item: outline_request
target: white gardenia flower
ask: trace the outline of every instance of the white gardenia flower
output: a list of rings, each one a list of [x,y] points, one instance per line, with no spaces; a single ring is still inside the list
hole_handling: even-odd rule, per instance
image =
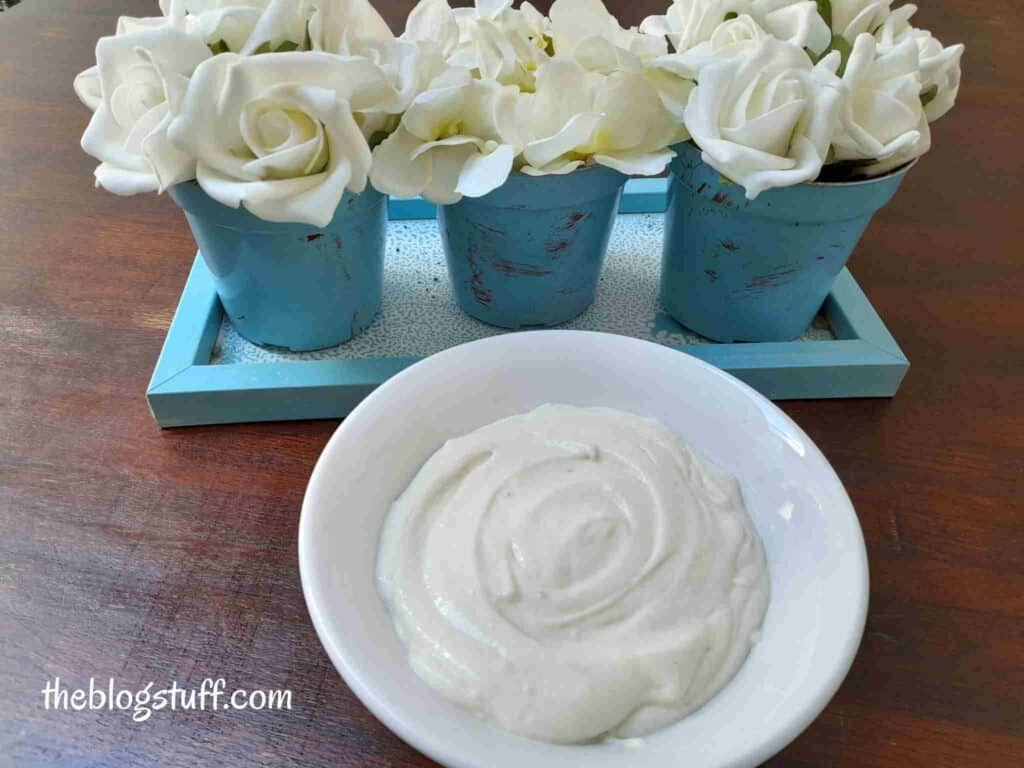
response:
[[[369,137],[373,131],[367,130],[368,127],[389,132],[386,125],[397,126],[397,116],[405,112],[419,94],[428,89],[433,81],[454,73],[453,68],[447,65],[439,47],[433,44],[394,39],[360,40],[342,45],[341,55],[358,55],[368,59],[378,66],[385,76],[392,90],[391,96],[357,116],[364,128],[364,133]]]
[[[554,59],[538,72],[536,93],[521,95],[519,115],[524,143],[523,172],[533,175],[566,174],[591,161],[631,175],[656,175],[662,172],[676,154],[668,147],[684,138],[678,121],[663,107],[657,90],[643,73],[621,71],[607,75],[585,70],[574,60]]]
[[[445,44],[431,38],[437,19],[424,18],[424,10],[430,15],[430,6],[437,8],[436,3],[420,4],[411,17],[411,33],[400,38],[395,37],[386,23],[367,0],[331,0],[320,5],[312,16],[309,26],[313,49],[346,56],[362,56],[377,64],[393,88],[393,96],[357,116],[368,136],[379,130],[387,131],[390,116],[398,116],[407,109],[417,95],[425,90],[431,82],[447,70],[444,52]],[[440,3],[447,9],[445,0]]]
[[[665,15],[648,17],[640,26],[640,32],[661,37],[666,35],[677,52],[684,52],[709,39],[728,14],[740,14],[749,12],[749,0],[674,0]]]
[[[397,130],[374,150],[371,180],[376,189],[404,199],[420,195],[437,204],[453,204],[465,197],[480,197],[503,185],[512,169],[514,160],[520,149],[514,142],[516,133],[515,114],[518,89],[513,86],[504,86],[492,80],[473,80],[466,69],[458,82],[450,74],[443,78],[449,81],[419,95],[405,113]]]
[[[893,0],[831,0],[832,24],[832,31],[837,35],[841,35],[850,45],[862,33],[873,33],[887,20]]]
[[[541,13],[529,2],[522,2],[519,7],[521,21],[532,44],[542,50],[547,50],[552,43],[552,26],[550,18]]]
[[[255,215],[269,222],[300,222],[323,228],[331,221],[346,189],[359,194],[365,187],[372,158],[369,147],[353,115],[390,97],[391,90],[382,72],[367,59],[314,52],[264,54],[250,57],[227,53],[213,57],[197,69],[180,110],[167,131],[174,144],[197,158],[196,179],[209,196],[232,209],[243,205]]]
[[[664,35],[645,34],[635,28],[623,29],[601,0],[555,0],[550,10],[551,36],[556,56],[573,58],[586,69],[607,74],[620,69],[639,71],[641,65],[668,53]]]
[[[752,17],[766,30],[780,40],[808,49],[819,55],[828,48],[831,42],[831,30],[822,17],[815,0],[752,0],[749,11]]]
[[[312,0],[316,8],[309,22],[309,32],[314,50],[320,50],[332,53],[339,53],[363,42],[386,40],[393,40],[394,36],[389,26],[368,0]]]
[[[229,50],[238,52],[243,49],[272,0],[160,0],[159,6],[166,19],[178,29],[200,37],[209,45],[224,45]],[[152,19],[137,19],[136,23],[151,23]]]
[[[478,20],[497,21],[505,19],[510,12],[515,11],[512,7],[513,0],[474,0],[473,6],[456,8],[453,12],[460,34],[460,38],[456,54],[463,53],[473,46],[472,33],[472,23]],[[464,67],[464,63],[457,58],[453,63]]]
[[[549,58],[547,47],[549,42],[547,21],[530,3],[523,3],[520,9],[511,8],[511,0],[492,1],[478,0],[474,7],[449,10],[450,18],[445,20],[443,13],[448,3],[430,2],[429,9],[431,24],[440,34],[445,42],[448,64],[478,71],[481,78],[532,90],[536,70]],[[450,29],[453,19],[458,32],[458,38],[453,47]],[[424,2],[413,11],[419,11]]]
[[[405,30],[402,35],[402,39],[417,43],[435,45],[440,49],[442,55],[446,59],[456,50],[460,41],[460,31],[456,17],[446,0],[420,0],[407,17]]]
[[[539,66],[548,59],[546,52],[534,46],[521,26],[507,21],[476,19],[471,23],[471,35],[473,40],[476,66],[482,78],[496,81],[503,84],[514,85],[526,90],[532,90],[535,82],[535,73]],[[519,20],[517,16],[511,16],[512,20]]]
[[[686,127],[703,152],[702,160],[745,188],[748,199],[754,199],[766,189],[789,186],[814,180],[820,173],[836,128],[841,99],[840,84],[835,74],[840,61],[838,52],[830,53],[815,67],[801,48],[769,38],[759,46],[736,57],[705,66],[685,112]]]
[[[921,86],[917,46],[914,40],[908,39],[883,55],[876,55],[877,44],[873,36],[866,33],[856,37],[842,80],[845,96],[841,113],[841,127],[833,141],[837,159],[864,159],[883,160],[897,155],[908,158],[922,154],[926,149],[921,140],[927,130],[927,121],[920,99]]]
[[[878,54],[887,54],[907,39],[913,39],[918,47],[923,94],[927,99],[924,109],[929,121],[934,121],[941,117],[953,107],[958,94],[961,78],[960,61],[966,47],[960,44],[945,47],[929,31],[913,27],[909,21],[918,9],[914,4],[895,9],[875,34],[878,45]]]
[[[192,72],[203,62],[211,57],[210,49],[199,39],[165,25],[99,39],[96,50],[95,79],[86,72],[76,80],[76,90],[86,104],[95,103],[95,111],[81,141],[84,151],[101,161],[95,172],[97,184],[116,194],[125,195],[162,190],[174,184],[193,178],[195,170],[194,158],[170,144],[166,133],[173,113],[184,97]],[[98,91],[93,88],[98,80]]]

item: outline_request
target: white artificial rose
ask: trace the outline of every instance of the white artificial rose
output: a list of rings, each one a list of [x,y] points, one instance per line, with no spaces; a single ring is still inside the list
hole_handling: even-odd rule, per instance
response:
[[[684,52],[709,39],[727,15],[747,13],[749,9],[749,0],[674,0],[665,15],[648,17],[640,26],[640,32],[661,37],[667,36],[676,52]]]
[[[907,39],[913,39],[918,47],[925,114],[929,121],[935,121],[951,109],[958,94],[961,78],[960,61],[965,49],[962,43],[946,47],[929,32],[912,26],[909,21],[918,9],[914,4],[895,9],[875,34],[880,54],[887,53]]]
[[[167,131],[173,113],[183,98],[193,71],[211,56],[205,42],[165,25],[101,39],[97,43],[95,77],[80,75],[75,88],[86,103],[95,102],[95,111],[81,141],[84,151],[101,161],[95,172],[97,184],[116,194],[127,195],[150,191],[161,191],[171,185],[193,178],[195,170],[194,158],[168,142]],[[98,93],[93,89],[98,79]]]
[[[821,54],[831,45],[831,30],[822,17],[815,0],[751,0],[750,13],[763,28],[780,40],[811,50],[814,54]]]
[[[536,93],[523,95],[519,115],[524,142],[523,172],[533,175],[562,174],[570,172],[589,162],[607,166],[626,174],[641,175],[656,175],[662,172],[675,155],[668,147],[682,138],[680,125],[662,104],[657,90],[643,73],[621,71],[606,75],[586,70],[573,60],[555,58],[538,72]]]
[[[640,70],[640,65],[668,53],[664,35],[644,34],[635,28],[624,29],[600,0],[555,0],[550,10],[551,36],[556,56],[573,58],[586,69],[607,74],[620,69]]]
[[[733,58],[745,51],[758,48],[763,41],[771,37],[751,16],[744,14],[723,23],[718,26],[709,39],[685,51],[665,55],[654,61],[653,66],[681,77],[696,80],[701,69],[708,64]],[[685,102],[681,105],[685,108]]]
[[[230,53],[214,56],[196,70],[180,111],[168,130],[171,141],[197,159],[196,179],[209,196],[232,209],[244,205],[252,214],[271,222],[300,222],[322,227],[330,222],[346,189],[359,194],[365,187],[371,162],[369,147],[353,116],[353,110],[369,109],[390,95],[390,88],[379,68],[366,59],[314,52],[290,52],[245,57]]]
[[[73,82],[74,91],[82,103],[94,113],[102,102],[102,90],[100,82],[99,69],[96,64],[77,74]]]
[[[862,33],[874,33],[886,20],[889,15],[891,5],[893,0],[831,0],[831,27],[834,34],[841,36],[850,44]]]
[[[98,66],[93,65],[76,76],[73,85],[75,91],[81,102],[92,111],[96,110],[102,101],[102,93]],[[120,36],[132,33],[171,25],[171,20],[164,16],[138,18],[136,17],[120,16],[117,22],[115,36]]]
[[[896,155],[910,157],[921,154],[922,123],[927,124],[920,98],[921,87],[917,44],[909,38],[885,54],[877,55],[875,37],[865,33],[856,38],[842,78],[845,95],[842,108],[840,129],[833,141],[837,160],[883,160]]]
[[[512,169],[514,160],[520,149],[515,142],[515,112],[518,89],[489,80],[472,80],[467,70],[460,81],[448,83],[420,94],[405,113],[397,130],[374,150],[371,180],[377,190],[406,199],[420,195],[437,204],[453,204],[465,197],[480,197],[503,185]]]
[[[814,180],[820,173],[836,128],[841,98],[836,70],[839,64],[839,54],[833,51],[814,67],[805,52],[798,47],[769,38],[757,48],[702,68],[698,85],[691,97],[685,112],[686,127],[702,151],[702,160],[745,188],[747,197],[753,199],[766,189],[789,186]]]

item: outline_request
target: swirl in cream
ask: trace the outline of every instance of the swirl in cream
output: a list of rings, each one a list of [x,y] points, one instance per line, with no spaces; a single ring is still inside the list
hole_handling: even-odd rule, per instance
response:
[[[737,672],[766,613],[769,589],[764,552],[734,479],[715,467],[659,422],[608,409],[545,406],[533,412],[501,421],[449,442],[429,459],[391,510],[382,537],[378,563],[379,586],[416,673],[450,701],[513,732],[542,741],[576,743],[606,737],[628,738],[645,735],[685,716],[711,698]]]

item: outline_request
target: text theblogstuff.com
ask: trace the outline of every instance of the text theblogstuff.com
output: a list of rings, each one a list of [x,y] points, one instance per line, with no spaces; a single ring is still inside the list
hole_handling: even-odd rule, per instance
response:
[[[234,689],[229,692],[224,678],[205,678],[198,687],[182,687],[175,681],[160,688],[153,681],[134,689],[119,686],[114,678],[100,682],[90,677],[87,687],[76,688],[62,683],[60,676],[48,681],[41,691],[45,710],[127,712],[135,722],[146,722],[153,714],[165,711],[229,711],[292,710],[292,691],[285,689]]]

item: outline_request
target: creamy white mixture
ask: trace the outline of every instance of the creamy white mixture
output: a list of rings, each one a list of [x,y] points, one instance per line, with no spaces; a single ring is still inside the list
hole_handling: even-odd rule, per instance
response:
[[[707,701],[733,676],[746,657],[767,609],[769,583],[763,547],[745,510],[737,481],[704,459],[660,422],[617,411],[549,405],[450,441],[428,460],[388,514],[378,559],[379,586],[415,672],[444,697],[510,731],[539,740],[562,743],[642,736],[680,719]]]

